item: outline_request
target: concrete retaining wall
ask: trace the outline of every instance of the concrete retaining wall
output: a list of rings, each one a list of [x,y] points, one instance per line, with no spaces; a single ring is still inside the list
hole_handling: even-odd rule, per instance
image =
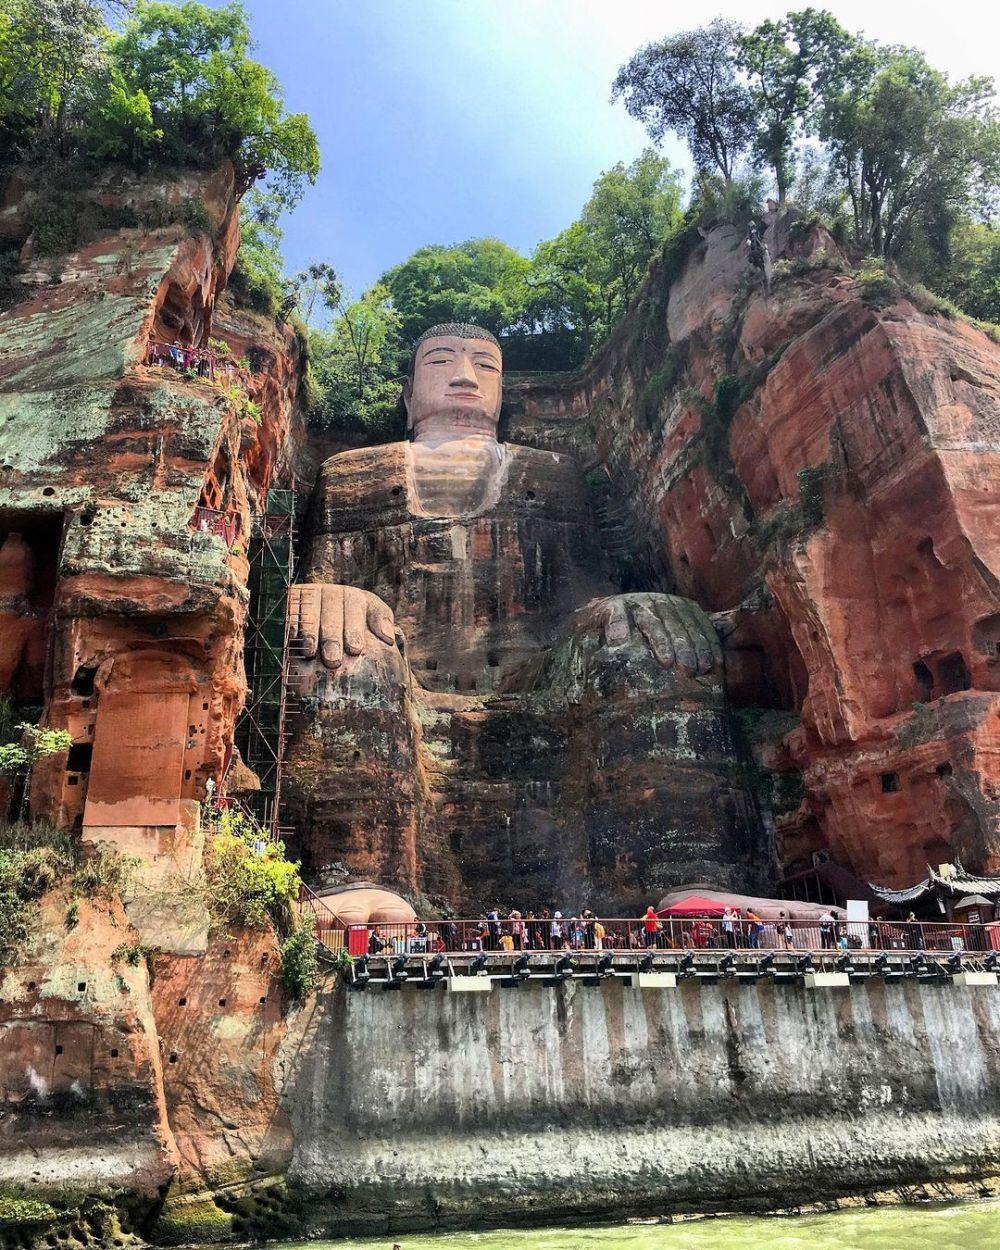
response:
[[[646,1208],[700,1209],[791,1205],[847,1193],[935,1181],[965,1181],[1000,1172],[1000,996],[996,989],[875,982],[837,991],[810,991],[800,986],[684,983],[675,990],[638,991],[615,981],[595,988],[569,983],[559,989],[524,987],[471,995],[409,989],[400,992],[332,990],[303,1012],[283,1054],[284,1099],[297,1142],[290,1177],[308,1191],[319,1228],[399,1226]]]

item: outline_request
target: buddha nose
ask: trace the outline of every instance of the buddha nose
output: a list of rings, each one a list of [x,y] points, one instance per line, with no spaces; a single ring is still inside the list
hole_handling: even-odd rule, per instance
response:
[[[478,382],[470,359],[462,354],[456,364],[456,369],[449,383],[450,387],[473,389],[478,389]]]

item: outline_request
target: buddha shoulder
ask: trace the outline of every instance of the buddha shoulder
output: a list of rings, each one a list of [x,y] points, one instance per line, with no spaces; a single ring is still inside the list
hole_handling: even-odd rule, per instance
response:
[[[531,515],[543,515],[550,518],[577,519],[589,511],[589,502],[585,479],[578,461],[572,455],[508,443],[509,467],[505,495],[507,507]]]
[[[372,447],[357,448],[335,454],[322,463],[317,483],[316,495],[321,529],[339,532],[365,529],[376,514],[381,525],[405,521],[408,515],[406,480],[406,443],[399,442]]]

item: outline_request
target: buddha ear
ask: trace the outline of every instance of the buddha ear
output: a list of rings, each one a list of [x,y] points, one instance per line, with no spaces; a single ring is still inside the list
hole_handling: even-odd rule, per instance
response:
[[[410,414],[410,410],[412,394],[412,377],[407,377],[403,384],[401,396],[403,406],[407,414],[406,431],[409,432],[412,428],[412,420]]]

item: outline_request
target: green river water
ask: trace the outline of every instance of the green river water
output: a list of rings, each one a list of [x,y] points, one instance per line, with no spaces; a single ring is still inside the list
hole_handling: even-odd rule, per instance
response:
[[[631,1250],[897,1250],[1000,1250],[1000,1200],[971,1203],[849,1210],[820,1215],[797,1217],[740,1217],[666,1225],[640,1224],[552,1228],[541,1230],[501,1230],[475,1233],[401,1234],[372,1238],[289,1244],[274,1250],[390,1250],[396,1241],[403,1250]]]

